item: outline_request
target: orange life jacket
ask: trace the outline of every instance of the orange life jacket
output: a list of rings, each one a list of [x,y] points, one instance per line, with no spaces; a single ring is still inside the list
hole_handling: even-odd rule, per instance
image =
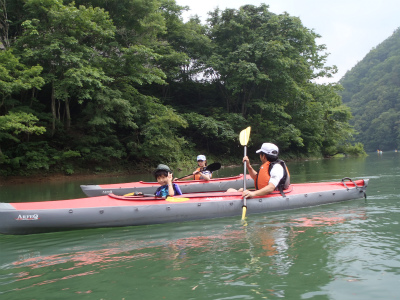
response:
[[[268,160],[267,162],[263,164],[260,168],[254,181],[256,190],[258,190],[263,188],[268,185],[270,178],[270,173],[269,169],[270,163]]]
[[[261,166],[259,171],[254,181],[255,183],[255,188],[258,190],[268,185],[270,178],[270,172],[274,164],[279,164],[283,167],[284,173],[283,177],[282,178],[276,187],[276,189],[282,192],[282,190],[288,189],[288,188],[290,184],[290,174],[288,169],[284,161],[278,159],[272,163],[268,161]]]
[[[196,173],[194,176],[194,180],[200,180],[201,175],[200,170],[201,172],[201,168],[200,167],[195,170],[199,172],[200,173]]]

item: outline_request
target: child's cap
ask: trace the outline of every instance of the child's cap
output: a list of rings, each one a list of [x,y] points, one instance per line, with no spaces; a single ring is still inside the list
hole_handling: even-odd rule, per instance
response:
[[[204,155],[198,155],[197,157],[197,161],[202,160],[202,161],[206,161],[206,156]]]
[[[154,173],[159,170],[164,170],[168,172],[172,173],[171,169],[166,165],[162,164],[159,164],[156,169],[155,169],[153,173]]]

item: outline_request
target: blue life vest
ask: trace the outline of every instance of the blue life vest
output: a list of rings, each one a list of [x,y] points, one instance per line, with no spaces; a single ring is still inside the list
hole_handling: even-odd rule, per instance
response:
[[[155,196],[158,197],[165,197],[169,196],[169,190],[168,185],[164,185],[159,187],[158,187],[155,193]],[[182,195],[182,193],[178,185],[174,183],[172,183],[174,191],[174,195]]]

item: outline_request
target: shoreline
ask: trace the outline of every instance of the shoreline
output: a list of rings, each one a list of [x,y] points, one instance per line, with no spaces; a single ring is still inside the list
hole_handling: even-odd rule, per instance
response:
[[[88,179],[116,176],[114,177],[122,176],[126,176],[135,174],[139,174],[149,172],[148,170],[140,170],[139,172],[119,171],[115,171],[87,174],[89,173],[78,173],[70,175],[62,174],[64,173],[44,174],[42,175],[38,174],[26,176],[0,176],[0,187],[6,185],[21,185],[27,183],[43,182],[66,181],[72,181],[84,179]],[[301,159],[288,159],[284,162],[292,161],[303,160],[318,159],[322,158],[305,158]],[[241,166],[238,164],[233,164],[231,163],[221,168],[231,168]],[[259,165],[258,163],[254,163],[255,166]]]
[[[4,185],[18,185],[28,183],[48,182],[61,181],[71,181],[87,179],[107,177],[116,176],[114,177],[130,175],[133,173],[127,172],[119,172],[117,173],[113,172],[108,173],[92,174],[85,174],[67,175],[59,173],[57,174],[38,175],[26,176],[18,176],[0,177],[0,187]]]
[[[58,181],[71,181],[88,179],[89,180],[94,178],[126,176],[148,172],[149,171],[144,170],[141,172],[136,172],[134,173],[125,171],[115,172],[116,171],[93,174],[78,173],[76,174],[68,175],[60,173],[39,175],[21,176],[7,176],[9,177],[0,176],[0,187],[6,185],[21,185],[27,183],[51,182]],[[240,166],[238,165],[229,164],[221,168],[230,168]]]

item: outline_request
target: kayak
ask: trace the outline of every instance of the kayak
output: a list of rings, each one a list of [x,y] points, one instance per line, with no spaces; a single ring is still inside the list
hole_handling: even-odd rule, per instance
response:
[[[67,200],[15,203],[0,203],[0,234],[27,234],[76,229],[144,225],[187,221],[212,218],[238,216],[242,214],[243,199],[240,192],[227,193],[223,192],[209,192],[207,193],[195,193],[165,198],[138,196],[120,196],[112,194],[95,197]],[[328,182],[293,184],[282,194],[278,191],[271,194],[247,199],[247,214],[264,213],[283,210],[300,208],[338,202],[366,197],[366,190],[368,183],[368,179],[354,181],[349,178],[344,178],[339,182]]]
[[[141,181],[137,182],[97,185],[81,185],[81,189],[86,195],[90,197],[106,195],[111,193],[117,195],[124,195],[130,193],[154,194],[157,189],[160,185],[156,182],[146,182]],[[204,192],[225,191],[229,188],[239,189],[239,188],[243,187],[243,173],[237,176],[212,179],[208,181],[202,180],[174,181],[180,188],[183,194],[189,193]],[[254,181],[248,174],[246,177],[246,187],[250,188],[254,188]]]

